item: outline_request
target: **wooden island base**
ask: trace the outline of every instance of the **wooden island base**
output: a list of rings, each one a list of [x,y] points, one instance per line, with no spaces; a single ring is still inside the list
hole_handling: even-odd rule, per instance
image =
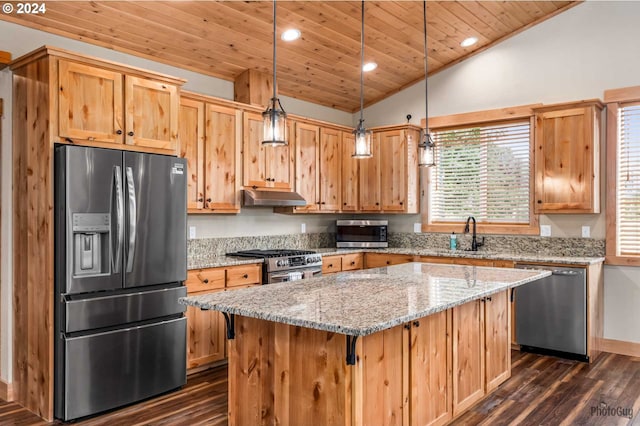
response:
[[[235,316],[235,338],[229,341],[229,425],[253,425],[434,425],[445,424],[468,409],[510,376],[510,306],[507,290],[488,297],[471,302],[373,334],[357,338],[355,345],[356,365],[347,365],[347,337],[341,334],[240,316]]]

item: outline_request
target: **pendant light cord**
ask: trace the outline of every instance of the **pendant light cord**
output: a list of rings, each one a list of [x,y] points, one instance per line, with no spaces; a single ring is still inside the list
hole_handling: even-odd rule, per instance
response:
[[[276,87],[276,65],[277,67],[276,60],[276,0],[273,0],[273,84],[272,82],[273,88],[273,95],[274,109],[275,107],[275,100],[277,96]]]
[[[363,104],[364,96],[363,92],[364,80],[364,73],[363,69],[364,63],[364,22],[365,2],[366,1],[362,0],[361,15],[361,62],[360,91],[360,125],[364,121],[363,116]]]
[[[427,11],[426,0],[423,0],[423,13],[424,35],[424,59],[425,81],[425,130],[428,134],[428,92],[427,88],[428,68],[428,63],[427,34]]]

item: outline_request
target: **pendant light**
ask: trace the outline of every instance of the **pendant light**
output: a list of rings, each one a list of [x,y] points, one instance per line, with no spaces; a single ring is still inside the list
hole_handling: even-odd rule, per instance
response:
[[[355,139],[353,158],[368,158],[372,157],[372,131],[368,130],[364,127],[363,108],[364,93],[363,95],[364,77],[364,9],[365,5],[364,0],[362,0],[361,27],[361,41],[360,88],[360,119],[357,127],[353,132]]]
[[[287,145],[287,131],[286,114],[277,96],[276,90],[277,86],[276,81],[276,0],[273,0],[273,80],[272,84],[273,88],[273,95],[267,108],[262,114],[263,118],[263,134],[262,145],[281,146]]]
[[[435,166],[435,144],[433,141],[429,132],[428,113],[428,91],[427,87],[428,69],[427,28],[427,10],[426,1],[423,0],[423,13],[424,35],[424,59],[425,81],[425,127],[421,131],[420,142],[418,145],[418,165],[421,167],[426,167]]]

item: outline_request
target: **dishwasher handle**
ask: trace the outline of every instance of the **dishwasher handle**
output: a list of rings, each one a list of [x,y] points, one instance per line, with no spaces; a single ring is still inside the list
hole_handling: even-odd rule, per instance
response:
[[[568,276],[575,276],[579,274],[578,272],[570,270],[553,270],[552,273],[552,275]]]

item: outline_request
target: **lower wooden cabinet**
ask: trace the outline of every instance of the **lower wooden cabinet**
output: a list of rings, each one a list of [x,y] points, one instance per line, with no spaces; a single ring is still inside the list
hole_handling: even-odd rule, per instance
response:
[[[187,369],[192,369],[208,365],[225,359],[226,355],[225,319],[221,312],[210,310],[206,311],[188,306],[185,315],[187,319]],[[186,283],[188,296],[207,294],[259,285],[261,281],[261,264],[247,264],[234,266],[215,268],[208,268],[188,271]]]
[[[510,314],[509,291],[505,290],[483,299],[473,301],[453,308],[452,320],[453,342],[452,366],[454,373],[452,386],[453,390],[453,413],[454,417],[466,410],[510,377],[511,364],[510,359]]]
[[[364,268],[372,268],[388,266],[398,264],[406,263],[414,261],[415,257],[414,255],[395,254],[383,253],[376,253],[366,252],[364,260]]]
[[[363,253],[349,253],[351,254],[324,256],[322,260],[322,274],[324,275],[337,272],[363,269],[363,260],[364,258]]]

